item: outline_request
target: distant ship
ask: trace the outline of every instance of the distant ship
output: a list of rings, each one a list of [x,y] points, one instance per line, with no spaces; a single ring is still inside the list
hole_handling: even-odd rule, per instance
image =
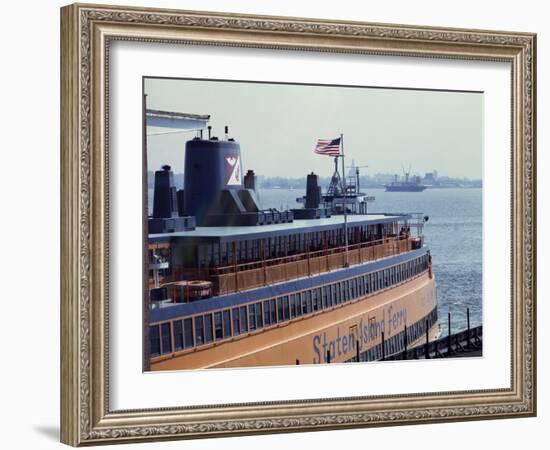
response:
[[[394,180],[392,183],[385,185],[386,192],[421,192],[425,190],[428,186],[422,184],[419,176],[410,177],[410,167],[409,171],[404,173],[405,181],[398,181],[398,175],[394,175]]]

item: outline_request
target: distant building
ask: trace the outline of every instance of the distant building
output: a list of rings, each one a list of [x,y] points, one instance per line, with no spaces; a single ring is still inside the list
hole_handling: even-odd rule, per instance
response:
[[[423,184],[431,186],[435,185],[437,181],[437,175],[436,177],[437,172],[435,171],[433,172],[431,172],[425,173],[425,175],[422,181],[424,183]]]

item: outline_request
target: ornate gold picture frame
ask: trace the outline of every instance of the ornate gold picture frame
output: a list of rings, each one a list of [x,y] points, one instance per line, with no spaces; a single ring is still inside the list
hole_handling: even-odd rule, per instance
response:
[[[536,412],[536,157],[535,89],[536,85],[536,35],[527,33],[440,28],[204,12],[166,10],[75,4],[61,9],[61,394],[61,441],[73,446],[171,439],[186,439],[250,434],[309,431],[344,428],[533,416]],[[110,46],[116,41],[282,50],[415,57],[421,63],[429,58],[469,61],[509,62],[511,69],[510,97],[511,101],[511,185],[501,187],[511,192],[511,322],[510,387],[483,390],[415,393],[378,396],[275,401],[116,410],[111,405],[109,334],[109,256],[109,109],[108,105]]]

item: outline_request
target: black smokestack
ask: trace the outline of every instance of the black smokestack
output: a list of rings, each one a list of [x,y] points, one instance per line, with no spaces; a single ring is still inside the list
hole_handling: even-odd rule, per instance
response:
[[[255,191],[256,189],[256,176],[253,170],[248,170],[244,178],[244,185],[245,189],[250,189]]]
[[[318,208],[320,203],[320,190],[318,184],[318,176],[312,172],[311,174],[307,175],[306,195],[305,208]]]
[[[154,194],[153,207],[153,218],[166,218],[177,217],[178,215],[177,197],[173,174],[169,165],[164,165],[161,169],[155,172]]]

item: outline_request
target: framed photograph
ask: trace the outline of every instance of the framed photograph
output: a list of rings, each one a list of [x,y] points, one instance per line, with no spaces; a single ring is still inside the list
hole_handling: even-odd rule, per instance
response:
[[[529,416],[536,415],[535,288],[535,141],[536,38],[535,34],[106,6],[73,5],[61,8],[62,316],[61,440],[72,446],[129,442]]]

